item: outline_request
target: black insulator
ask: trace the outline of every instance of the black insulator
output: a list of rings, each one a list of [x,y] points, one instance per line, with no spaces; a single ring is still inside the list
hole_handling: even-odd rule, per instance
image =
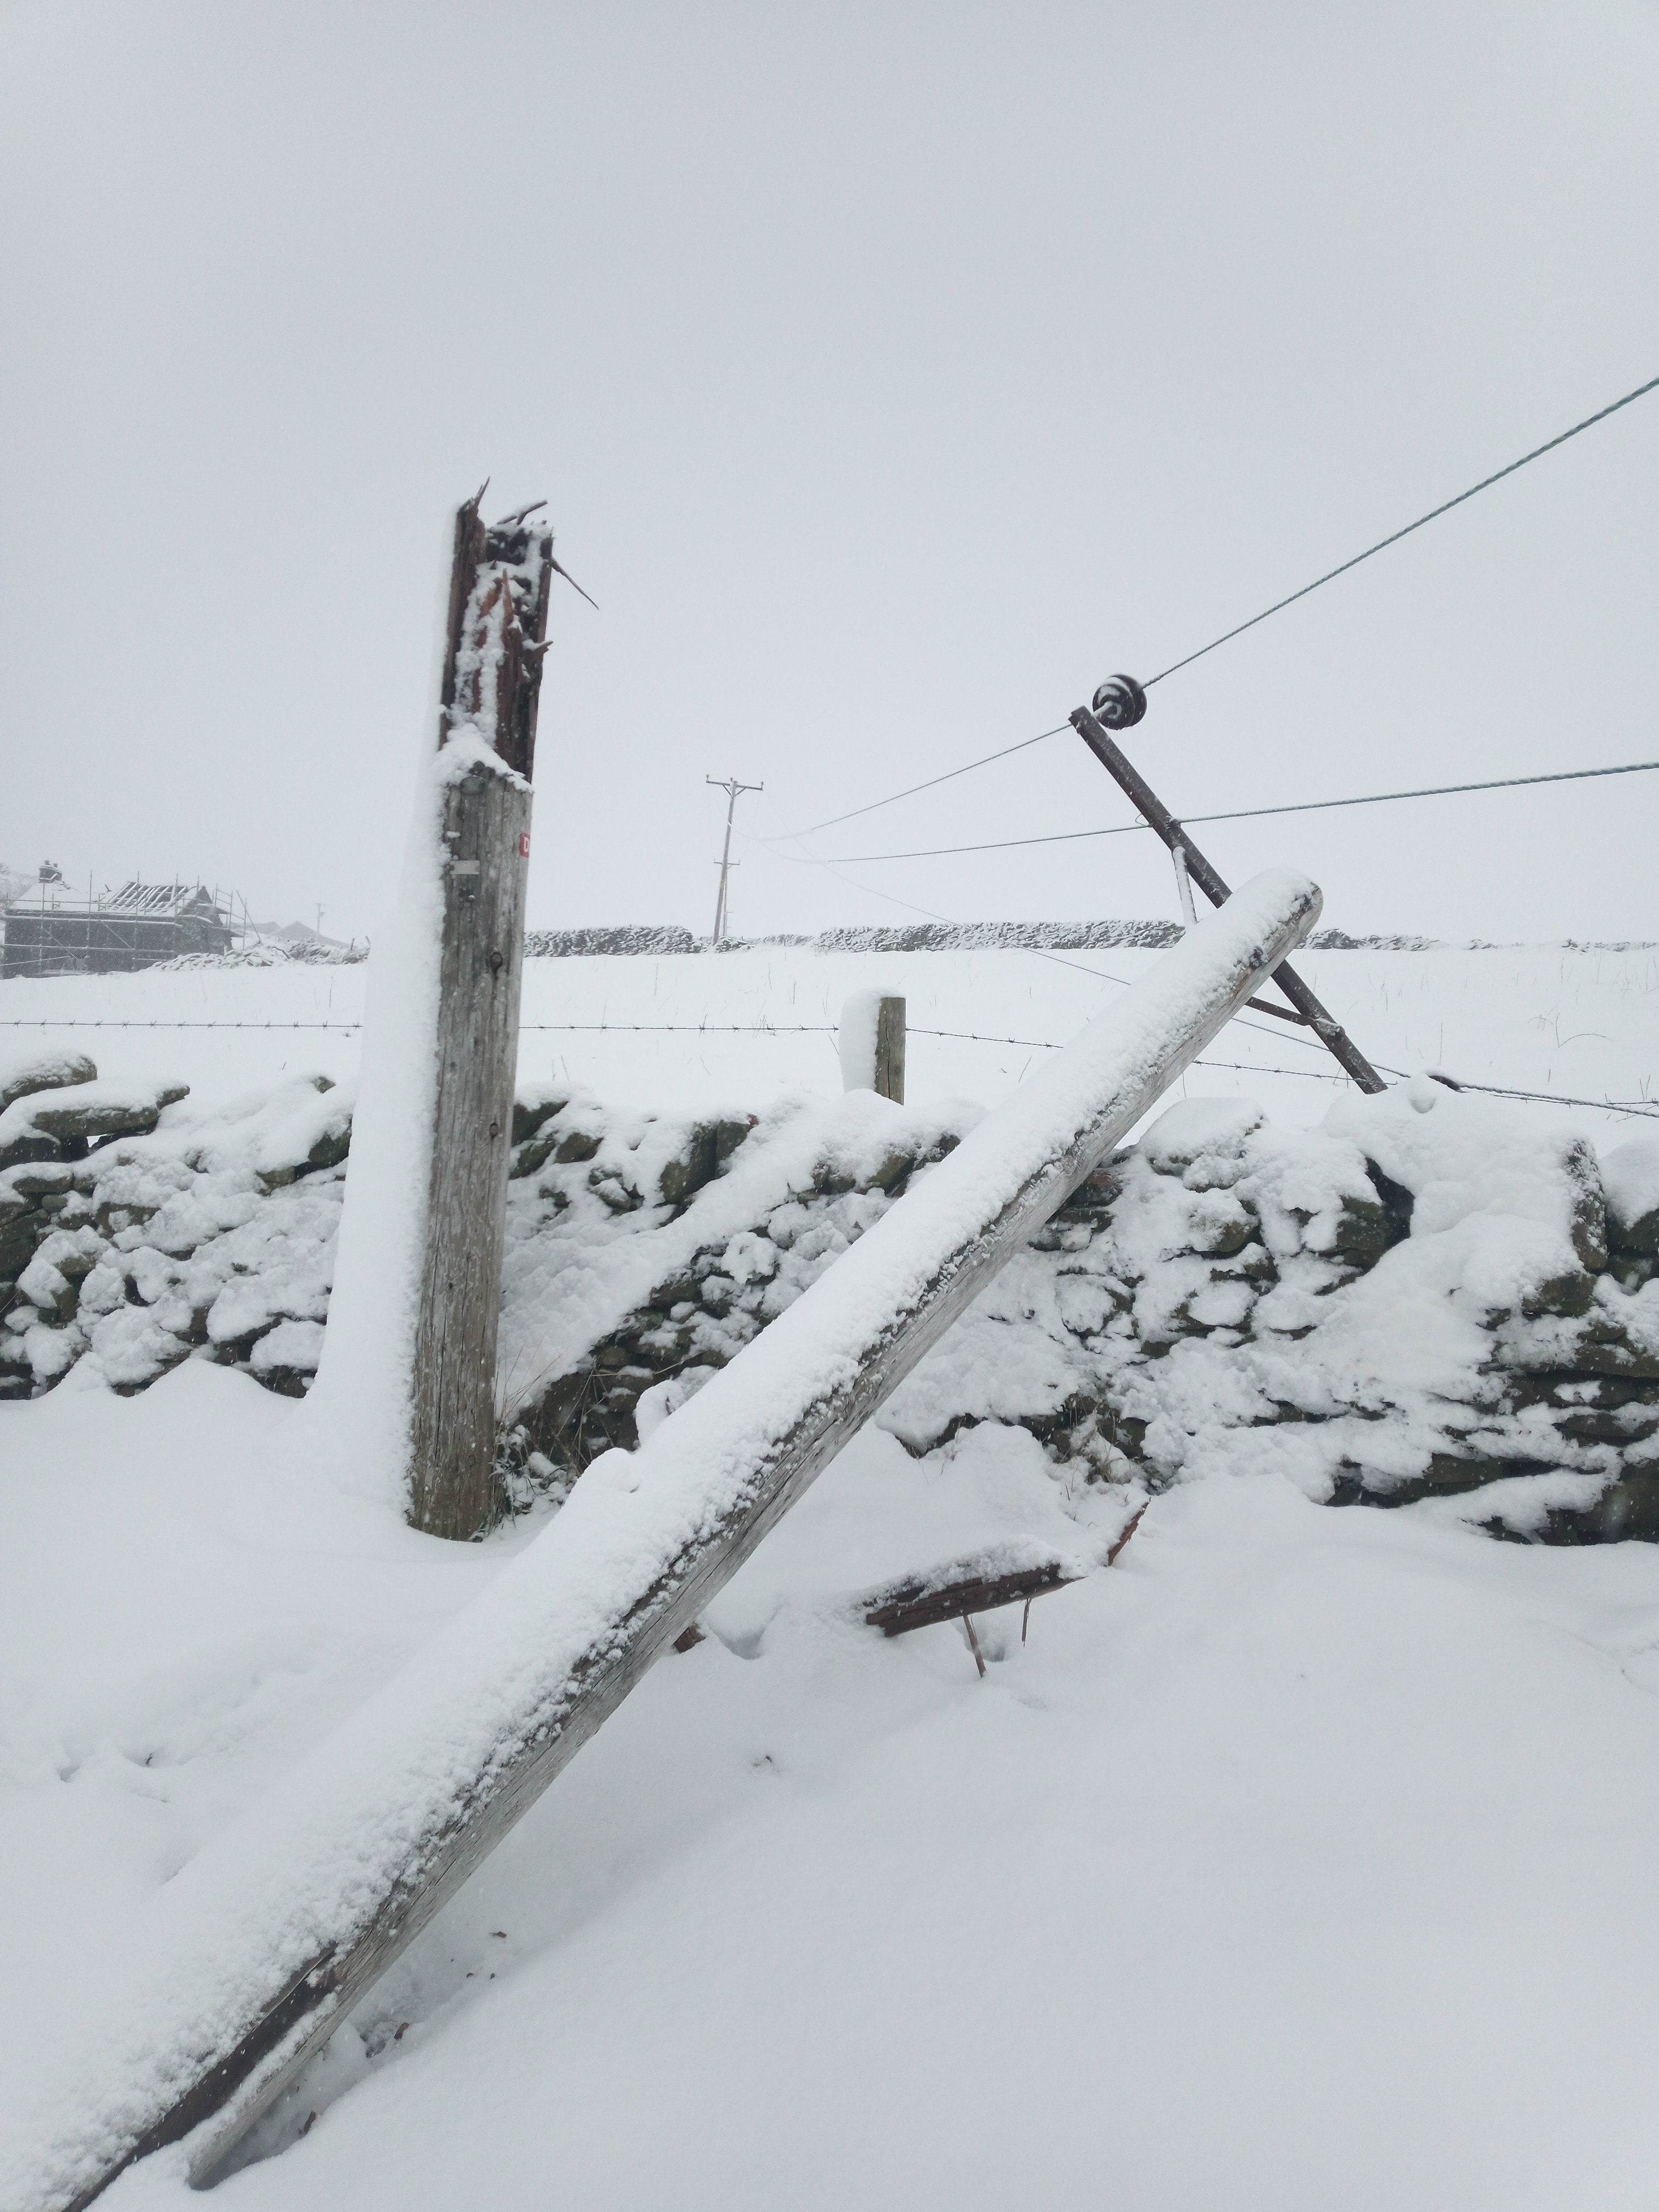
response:
[[[1122,672],[1109,677],[1095,692],[1092,702],[1093,714],[1109,729],[1125,729],[1138,724],[1146,714],[1147,703],[1144,689],[1133,678]]]

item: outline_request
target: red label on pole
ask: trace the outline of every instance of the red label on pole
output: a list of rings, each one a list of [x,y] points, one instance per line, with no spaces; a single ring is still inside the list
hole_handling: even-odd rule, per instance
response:
[[[528,859],[530,852],[530,837],[528,833],[520,833],[519,839],[519,852],[521,858]]]

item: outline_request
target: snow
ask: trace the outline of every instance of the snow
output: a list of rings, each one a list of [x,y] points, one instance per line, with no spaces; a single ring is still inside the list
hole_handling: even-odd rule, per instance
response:
[[[1659,1137],[1643,1134],[1610,1149],[1601,1158],[1601,1175],[1608,1210],[1626,1228],[1627,1238],[1641,1249],[1659,1254]]]
[[[548,2186],[597,2207],[1034,2203],[1094,2208],[1103,2188],[1148,2212],[1340,2203],[1360,2212],[1536,2212],[1645,2206],[1659,2133],[1645,2085],[1659,1921],[1648,1867],[1659,1801],[1659,1556],[1639,1545],[1572,1553],[1492,1545],[1435,1508],[1328,1513],[1271,1476],[1187,1486],[1155,1501],[1118,1566],[1035,1606],[1024,1647],[1016,1610],[982,1619],[983,1684],[955,1626],[884,1641],[851,1602],[889,1574],[1027,1525],[1064,1543],[1079,1536],[1028,1438],[985,1431],[921,1462],[866,1431],[708,1611],[706,1643],[663,1663],[399,1966],[279,2119],[290,2147],[225,2183],[227,2207],[445,2212],[459,2203],[540,2203]],[[500,1580],[521,1541],[440,1547],[322,1481],[283,1449],[295,1410],[235,1376],[189,1367],[135,1402],[71,1391],[10,1413],[27,1438],[9,1468],[6,1607],[14,1648],[54,1657],[6,1731],[29,1759],[12,1783],[7,1844],[32,1910],[6,1916],[4,2060],[15,2100],[37,2075],[37,2022],[66,1979],[95,1974],[160,1884],[474,1593]],[[170,2154],[117,2183],[111,2212],[192,2205]],[[62,1468],[74,1456],[78,1514],[64,1515]],[[94,1555],[76,1533],[87,1513],[108,1532]]]
[[[860,1601],[895,1577],[1038,1554],[1094,1567],[1134,1495],[1056,1468],[1013,1419],[1022,1391],[1066,1391],[1115,1314],[1106,1240],[1058,1278],[1017,1258],[996,1290],[1048,1349],[1018,1376],[992,1350],[1006,1318],[975,1309],[703,1613],[704,1643],[664,1662],[366,2003],[267,2124],[258,2162],[224,2184],[232,2207],[539,2203],[550,2186],[598,2206],[947,2203],[1328,2205],[1386,2212],[1645,2206],[1659,2141],[1646,2079],[1659,1920],[1650,1878],[1659,1696],[1659,1553],[1638,1544],[1581,1552],[1491,1544],[1470,1519],[1534,1527],[1604,1479],[1571,1469],[1388,1513],[1324,1510],[1334,1453],[1387,1443],[1406,1466],[1423,1425],[1478,1383],[1494,1301],[1534,1334],[1582,1323],[1521,1310],[1551,1268],[1577,1269],[1577,1139],[1596,1127],[1611,1209],[1646,1203],[1656,1148],[1611,1122],[1412,1087],[1317,1118],[1319,1091],[1241,1079],[1263,1103],[1177,1101],[1148,1133],[1111,1229],[1172,1325],[1182,1298],[1255,1295],[1189,1248],[1230,1242],[1248,1191],[1285,1279],[1256,1305],[1251,1374],[1215,1341],[1180,1339],[1146,1369],[1149,1413],[1185,1484],[1157,1498],[1121,1562],[1032,1608],[981,1619],[984,1683],[954,1625],[889,1642],[861,1624]],[[384,1488],[340,1489],[315,1413],[196,1360],[127,1400],[88,1364],[46,1400],[0,1409],[8,1542],[0,1559],[0,1826],[13,1910],[0,1933],[0,2064],[14,2113],[97,2095],[121,2068],[168,2067],[155,2010],[234,1956],[251,1970],[305,1945],[342,1844],[395,1852],[388,1801],[439,1802],[516,1693],[506,1643],[550,1668],[592,1622],[592,1595],[657,1525],[666,1456],[708,1436],[723,1393],[676,1376],[641,1452],[596,1465],[560,1516],[461,1547],[414,1537]],[[185,1072],[197,1088],[136,1146],[156,1176],[247,1093],[201,1194],[226,1214],[349,1101],[307,1078],[356,1072],[343,1040],[103,1031],[95,1057],[117,1087]],[[1314,986],[1382,1058],[1466,993],[1479,1057],[1559,956],[1514,959],[1510,1000],[1466,956],[1322,955]],[[746,953],[674,963],[553,962],[561,1016],[648,1014],[701,988],[710,1019],[803,988],[840,1000],[857,961]],[[961,994],[947,1025],[1042,1036],[1101,988],[1011,952],[881,958],[909,995]],[[734,1284],[775,1282],[792,1255],[757,1230],[817,1155],[829,1107],[802,1101],[757,1132],[710,1191]],[[8,983],[4,1008],[52,1005],[328,1007],[360,970]],[[689,1095],[758,1111],[805,1073],[834,1093],[833,1038],[693,1041]],[[1610,1031],[1607,1087],[1634,1097],[1650,1054],[1650,988],[1636,971],[1559,955],[1564,991]],[[639,1151],[678,1140],[685,1100],[655,1074],[688,1040],[568,1039],[617,1093],[678,1111],[634,1130]],[[1346,1285],[1331,1255],[1369,1157],[1415,1197],[1411,1237]],[[526,1358],[575,1340],[584,1300],[636,1303],[643,1243],[619,1227]],[[950,1069],[1003,1072],[958,1087],[994,1097],[1028,1057],[912,1034],[911,1097],[938,1102]],[[865,1157],[951,1114],[835,1098]],[[122,2178],[110,2206],[186,2208],[180,2159],[168,2152]],[[1331,977],[1376,999],[1422,973],[1421,1006],[1378,1042]],[[880,1258],[882,1220],[939,1208],[971,1139],[852,1247]],[[1659,1283],[1627,1296],[1601,1280],[1594,1296],[1659,1354]],[[988,1422],[913,1458],[901,1443],[977,1393]],[[1276,1391],[1336,1408],[1323,1425],[1249,1426]],[[299,1312],[260,1343],[302,1367],[318,1323]],[[331,1170],[257,1201],[339,1208]],[[241,1883],[250,1866],[279,1909],[251,1927]],[[398,1763],[396,1730],[413,1723],[441,1759]]]
[[[848,996],[842,1007],[838,1027],[838,1045],[843,1086],[847,1091],[872,1090],[875,1087],[879,1008],[884,996],[891,995],[880,987],[865,988]]]
[[[83,1055],[67,1046],[40,1045],[20,1040],[15,1031],[0,1049],[0,1117],[21,1097],[91,1080],[96,1067]]]
[[[1099,1009],[1161,956],[1133,946],[1055,955],[1019,950],[824,953],[808,946],[769,946],[716,954],[531,959],[525,963],[520,1088],[546,1079],[644,1108],[697,1110],[740,1101],[750,1112],[787,1093],[840,1087],[836,1033],[844,1000],[877,976],[908,1005],[907,1095],[916,1100],[966,1097],[994,1105]],[[1409,1072],[1441,1065],[1470,1082],[1633,1101],[1653,1082],[1652,1040],[1659,1024],[1659,955],[1648,949],[1619,951],[1542,945],[1483,949],[1300,951],[1297,969],[1370,1056]],[[358,1073],[357,1030],[264,1028],[264,1024],[362,1023],[368,966],[204,969],[0,981],[0,1021],[145,1024],[44,1031],[0,1028],[9,1051],[64,1039],[91,1056],[106,1079],[189,1082],[194,1097],[213,1103],[290,1073],[325,1073],[342,1083]],[[1192,1095],[1243,1096],[1292,1126],[1314,1121],[1337,1092],[1328,1056],[1287,1025],[1246,1013],[1206,1053],[1185,1085]],[[1629,1121],[1589,1109],[1571,1117],[1587,1132],[1632,1132]],[[246,1028],[150,1027],[155,1024],[243,1023]]]
[[[444,890],[441,828],[443,794],[451,769],[480,750],[472,733],[464,732],[417,761],[398,902],[368,963],[368,1021],[355,1105],[353,1170],[337,1240],[329,1327],[302,1419],[314,1450],[338,1485],[397,1508],[406,1495],[412,1419],[412,1381],[437,1090],[436,1034]]]
[[[486,1607],[474,1604],[270,1793],[196,1854],[164,1889],[109,1975],[52,2039],[8,2186],[16,2198],[71,2197],[126,2151],[300,1974],[349,1943],[434,1854],[437,1839],[489,1776],[566,1727],[583,1673],[604,1668],[627,1620],[672,1569],[679,1577],[716,1530],[733,1531],[781,1489],[775,1459],[787,1442],[821,1437],[856,1382],[879,1358],[901,1376],[931,1340],[913,1326],[898,1351],[896,1328],[923,1311],[949,1313],[952,1271],[979,1241],[1018,1242],[1017,1208],[1042,1172],[1084,1172],[1168,1081],[1168,1067],[1223,1024],[1232,1005],[1317,916],[1319,894],[1305,878],[1278,870],[1259,876],[983,1124],[757,1340],[632,1455],[615,1451],[590,1467],[556,1522],[497,1578]],[[330,1343],[316,1390],[295,1419],[303,1449],[329,1419]],[[795,1487],[817,1471],[796,1446]]]

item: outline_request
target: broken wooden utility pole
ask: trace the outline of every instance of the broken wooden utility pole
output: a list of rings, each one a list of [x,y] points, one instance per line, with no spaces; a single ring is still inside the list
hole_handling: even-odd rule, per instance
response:
[[[507,1173],[516,1069],[535,740],[550,586],[555,570],[550,530],[529,521],[532,507],[489,526],[480,517],[481,490],[456,516],[438,738],[442,786],[441,854],[442,911],[434,1120],[424,1252],[415,1343],[409,1521],[422,1532],[462,1540],[478,1535],[493,1517],[495,1438],[495,1378]]]
[[[240,2136],[497,1844],[974,1298],[1152,1105],[1318,918],[1320,892],[1304,876],[1272,870],[1178,944],[937,1164],[635,1453],[606,1453],[584,1473],[558,1517],[356,1713],[185,1863],[147,1905],[118,1961],[104,1960],[82,2014],[64,2022],[31,2069],[30,2111],[0,2154],[0,2206],[18,2212],[77,2212],[137,2158],[187,2136],[181,2163],[197,2186],[219,2175]]]
[[[1109,678],[1096,690],[1091,709],[1079,707],[1068,717],[1088,746],[1170,851],[1184,894],[1183,905],[1191,919],[1190,891],[1185,889],[1188,879],[1197,884],[1212,904],[1219,908],[1231,896],[1228,886],[1192,842],[1187,830],[1163,804],[1107,732],[1138,725],[1146,712],[1146,691],[1133,678],[1121,673]],[[1376,1093],[1387,1089],[1385,1082],[1304,982],[1287,963],[1281,963],[1270,978],[1290,1000],[1292,1012],[1255,999],[1248,1002],[1258,1011],[1311,1028],[1362,1091]]]

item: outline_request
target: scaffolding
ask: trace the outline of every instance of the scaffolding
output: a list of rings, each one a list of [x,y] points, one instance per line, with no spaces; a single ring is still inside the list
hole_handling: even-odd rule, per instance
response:
[[[147,884],[133,879],[118,890],[81,900],[66,897],[61,879],[49,879],[44,877],[31,892],[3,907],[4,943],[0,956],[0,978],[134,972],[185,955],[227,953],[247,931],[245,906],[234,895],[198,884]],[[242,921],[236,919],[239,902],[245,908]]]

